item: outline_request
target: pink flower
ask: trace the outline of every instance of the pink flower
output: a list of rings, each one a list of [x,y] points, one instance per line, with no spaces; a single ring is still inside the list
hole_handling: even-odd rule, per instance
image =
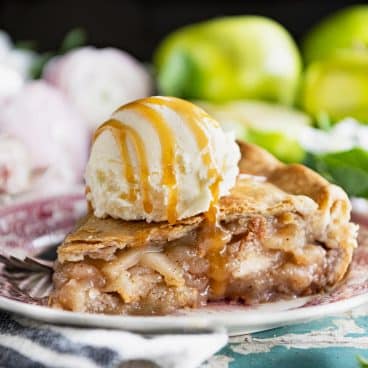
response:
[[[15,194],[26,190],[30,184],[31,171],[31,167],[29,159],[29,153],[23,143],[17,139],[4,134],[0,134],[0,195],[4,194]]]
[[[89,131],[87,125],[74,110],[59,91],[45,82],[41,81],[27,83],[19,93],[0,102],[0,133],[15,137],[21,141],[28,151],[31,165],[33,172],[41,172],[52,173],[52,177],[61,185],[75,183],[81,180],[88,153],[89,137]]]
[[[133,100],[150,95],[152,91],[152,83],[149,74],[140,63],[127,53],[113,48],[98,49],[91,47],[85,47],[70,52],[65,55],[51,60],[44,70],[44,78],[62,91],[72,102],[80,113],[88,122],[92,130],[99,126],[117,108],[121,105]]]

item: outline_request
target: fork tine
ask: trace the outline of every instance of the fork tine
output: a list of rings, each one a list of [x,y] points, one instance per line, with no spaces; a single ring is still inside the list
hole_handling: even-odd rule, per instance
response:
[[[9,258],[9,260],[14,267],[20,268],[24,268],[24,261],[14,256],[10,255]]]
[[[28,264],[37,266],[42,269],[45,269],[52,270],[54,262],[50,261],[43,260],[32,257],[28,257],[28,255],[24,260],[24,262]]]
[[[40,275],[36,273],[31,275],[30,275],[22,280],[21,280],[18,282],[17,283],[18,287],[22,290],[26,290],[27,291],[31,288],[34,283],[40,276]]]
[[[6,269],[13,270],[22,269],[26,268],[22,265],[21,261],[18,260],[18,262],[11,258],[10,256],[0,255],[0,262],[4,265]]]
[[[44,297],[49,295],[52,289],[52,283],[51,278],[50,278],[39,276],[39,279],[34,287],[29,290],[29,294],[33,297]]]
[[[0,264],[5,265],[2,274],[13,291],[18,293],[23,296],[32,298],[36,300],[39,300],[49,295],[52,288],[52,279],[53,263],[51,262],[40,260],[36,258],[27,257],[23,260],[11,255],[7,255],[0,252]]]
[[[53,269],[53,262],[44,261],[39,259],[27,256],[24,260],[22,260],[15,256],[11,255],[7,256],[4,254],[0,253],[0,263],[2,263],[9,269],[18,269],[34,271],[43,271],[47,270],[49,271]]]
[[[0,262],[4,264],[6,266],[10,266],[11,264],[10,260],[4,255],[0,253]]]
[[[9,278],[10,277],[15,280],[22,280],[27,277],[28,277],[26,272],[23,271],[19,272],[15,272],[11,270],[7,270],[3,271],[3,274]]]

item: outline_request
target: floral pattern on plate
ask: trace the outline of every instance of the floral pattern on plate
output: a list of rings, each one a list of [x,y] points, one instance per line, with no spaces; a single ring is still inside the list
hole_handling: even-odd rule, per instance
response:
[[[51,245],[59,243],[72,228],[76,222],[86,211],[86,203],[84,197],[79,194],[72,194],[53,197],[5,207],[0,210],[0,247],[1,251],[21,256],[38,254]]]

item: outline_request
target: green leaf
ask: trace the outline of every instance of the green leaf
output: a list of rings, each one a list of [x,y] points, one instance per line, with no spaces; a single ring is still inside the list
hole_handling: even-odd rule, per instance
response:
[[[48,52],[38,55],[33,63],[32,67],[31,68],[31,74],[32,78],[37,79],[41,77],[42,73],[42,71],[45,65],[52,57],[56,55],[56,54],[51,52]]]
[[[71,50],[72,49],[82,46],[86,44],[87,36],[86,32],[84,29],[80,28],[76,28],[68,32],[64,38],[60,47],[60,53],[65,53]]]
[[[328,114],[324,112],[320,112],[316,117],[316,123],[317,127],[325,131],[329,131],[332,128],[333,124]]]
[[[18,41],[15,43],[15,47],[18,49],[20,49],[34,51],[37,49],[37,42],[33,40],[20,40],[22,41]]]
[[[334,153],[318,154],[314,154],[308,153],[305,160],[305,164],[311,167],[332,182],[342,187],[350,196],[354,196],[368,198],[368,151],[358,148],[351,149],[353,150]]]
[[[365,358],[359,355],[358,354],[357,359],[359,363],[361,368],[368,368],[368,360]]]

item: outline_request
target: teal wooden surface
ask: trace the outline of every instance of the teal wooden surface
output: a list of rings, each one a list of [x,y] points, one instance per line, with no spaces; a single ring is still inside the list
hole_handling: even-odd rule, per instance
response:
[[[204,368],[314,368],[360,368],[357,358],[359,355],[368,358],[368,305],[351,312],[306,323],[278,328],[264,332],[230,338],[229,344],[202,366]]]

